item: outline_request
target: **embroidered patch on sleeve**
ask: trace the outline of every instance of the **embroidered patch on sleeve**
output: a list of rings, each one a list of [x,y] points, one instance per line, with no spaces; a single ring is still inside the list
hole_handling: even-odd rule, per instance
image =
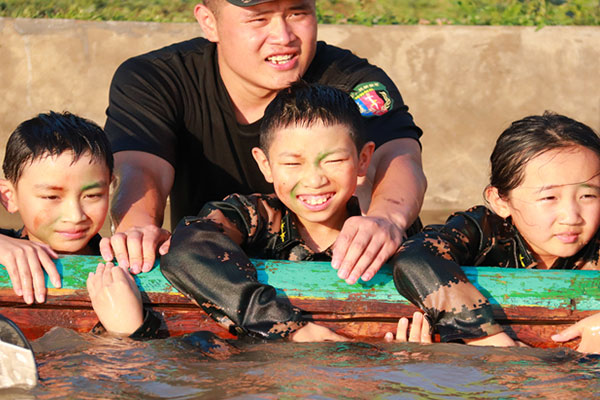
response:
[[[360,108],[361,115],[368,117],[383,115],[393,108],[393,100],[386,88],[382,83],[373,81],[359,84],[353,89],[350,95]]]

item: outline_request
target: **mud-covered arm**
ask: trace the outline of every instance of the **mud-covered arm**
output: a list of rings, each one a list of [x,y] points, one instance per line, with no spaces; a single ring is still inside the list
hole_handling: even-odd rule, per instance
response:
[[[436,326],[442,341],[447,341],[485,337],[501,332],[502,328],[494,321],[491,306],[485,297],[469,282],[459,265],[474,265],[486,248],[487,239],[477,220],[472,218],[465,213],[459,213],[449,219],[445,225],[428,226],[424,231],[405,242],[392,260],[395,284],[400,294],[425,311],[432,324]]]
[[[283,300],[277,299],[275,287],[258,282],[255,268],[240,245],[248,240],[257,228],[254,212],[247,213],[240,207],[232,206],[218,201],[220,209],[202,213],[211,215],[203,218],[186,218],[178,225],[173,234],[169,253],[161,259],[161,269],[166,278],[179,290],[196,301],[212,318],[226,327],[234,334],[247,334],[269,339],[285,338],[303,325],[301,311]]]

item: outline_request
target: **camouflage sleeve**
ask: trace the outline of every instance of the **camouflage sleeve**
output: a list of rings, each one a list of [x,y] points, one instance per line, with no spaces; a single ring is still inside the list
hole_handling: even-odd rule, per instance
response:
[[[197,302],[211,317],[237,335],[247,334],[268,339],[284,338],[305,324],[302,320],[301,311],[283,300],[277,298],[275,287],[257,282],[256,269],[240,245],[260,232],[262,222],[256,209],[240,202],[236,198],[223,202],[208,203],[200,214],[205,217],[187,218],[180,222],[173,233],[170,250],[161,260],[161,269],[165,277],[180,291]]]
[[[474,265],[484,250],[486,241],[476,222],[465,213],[459,213],[450,218],[445,225],[434,225],[426,227],[424,231],[405,242],[392,260],[395,284],[400,294],[425,311],[428,317],[440,334],[442,341],[451,341],[459,339],[480,338],[501,332],[502,328],[495,322],[489,302],[469,281],[459,265]]]

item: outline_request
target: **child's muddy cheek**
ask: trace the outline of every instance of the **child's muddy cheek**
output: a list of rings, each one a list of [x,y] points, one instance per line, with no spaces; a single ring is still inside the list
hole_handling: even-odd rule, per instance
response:
[[[301,182],[297,182],[293,187],[290,192],[290,198],[293,200],[295,200],[297,195],[297,190],[300,183]]]

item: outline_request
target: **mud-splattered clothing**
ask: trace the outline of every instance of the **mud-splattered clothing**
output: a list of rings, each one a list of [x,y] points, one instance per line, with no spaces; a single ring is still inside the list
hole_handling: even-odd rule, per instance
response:
[[[501,327],[494,321],[491,307],[488,301],[469,281],[459,266],[497,266],[507,268],[537,268],[537,262],[534,255],[528,248],[524,240],[510,220],[502,219],[484,206],[476,206],[464,212],[456,213],[449,217],[445,225],[433,225],[425,227],[423,231],[406,241],[392,261],[394,268],[394,281],[399,292],[409,300],[423,309],[439,331],[442,341],[450,341],[459,339],[478,338],[501,332]],[[600,248],[600,230],[588,244],[572,257],[557,259],[551,269],[598,269],[598,260]]]
[[[269,339],[284,338],[305,324],[299,309],[276,297],[276,288],[258,282],[255,268],[249,258],[318,261],[330,261],[332,253],[330,248],[320,253],[313,252],[303,241],[298,230],[295,215],[280,202],[275,195],[256,194],[248,196],[234,194],[221,201],[207,203],[196,217],[185,217],[173,232],[170,250],[161,260],[161,269],[166,278],[179,290],[194,299],[209,315],[236,335],[248,334]],[[353,198],[348,205],[350,215],[361,215],[357,200]]]
[[[257,194],[246,196],[234,194],[222,201],[206,203],[198,217],[190,217],[183,219],[173,233],[170,252],[161,258],[161,269],[166,278],[179,290],[193,299],[212,317],[236,335],[247,334],[267,339],[284,338],[305,324],[300,310],[292,306],[285,299],[277,298],[275,288],[258,282],[256,270],[249,258],[307,261],[330,261],[332,254],[332,248],[318,253],[311,250],[303,240],[298,229],[296,216],[281,203],[274,194]],[[361,215],[357,199],[352,197],[347,206],[349,216]]]

